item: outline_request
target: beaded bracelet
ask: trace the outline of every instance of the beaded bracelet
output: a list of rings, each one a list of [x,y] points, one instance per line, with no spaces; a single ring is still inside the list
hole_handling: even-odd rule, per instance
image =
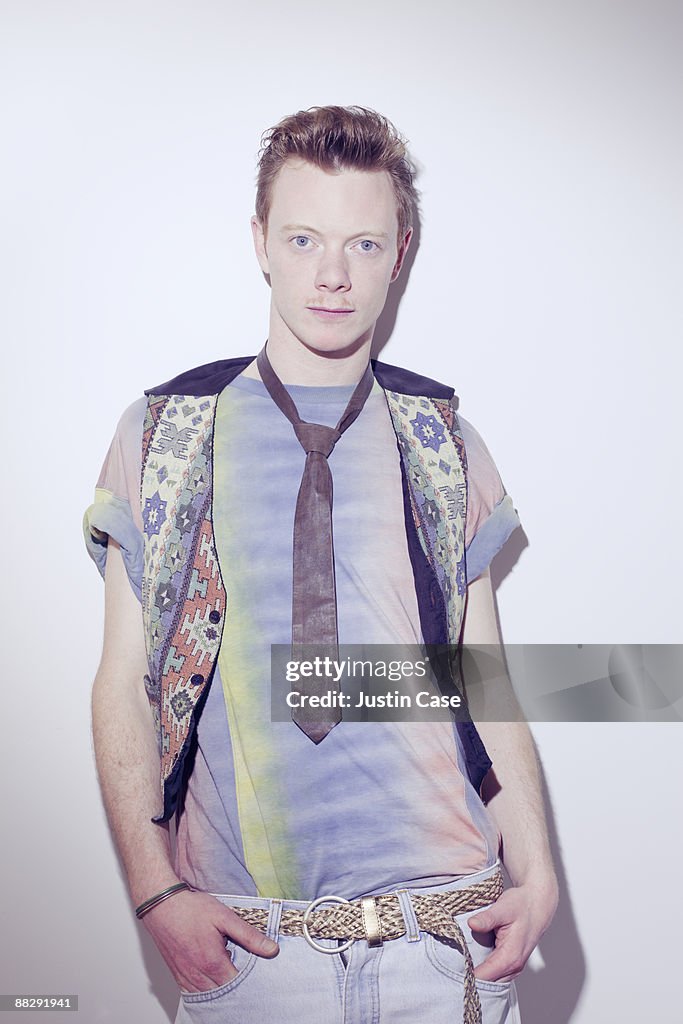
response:
[[[180,882],[170,887],[151,897],[138,906],[135,911],[136,917],[139,919],[150,910],[174,894],[184,890],[189,890],[191,887],[185,882]]]

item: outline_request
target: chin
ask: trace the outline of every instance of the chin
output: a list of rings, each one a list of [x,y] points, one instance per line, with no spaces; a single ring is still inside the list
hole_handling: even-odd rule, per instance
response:
[[[333,343],[325,344],[318,341],[310,343],[306,342],[301,342],[308,350],[321,356],[325,356],[329,358],[342,358],[350,356],[356,352],[366,344],[367,339],[361,338],[345,344]]]
[[[372,339],[372,331],[368,330],[361,335],[350,338],[331,337],[327,338],[318,336],[314,338],[298,336],[298,341],[311,352],[332,357],[342,357],[352,355]]]

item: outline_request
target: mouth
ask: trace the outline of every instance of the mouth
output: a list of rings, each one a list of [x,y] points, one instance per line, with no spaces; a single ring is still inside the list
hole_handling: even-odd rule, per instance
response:
[[[342,320],[354,312],[354,310],[346,308],[311,307],[307,307],[310,311],[320,319],[329,320]]]

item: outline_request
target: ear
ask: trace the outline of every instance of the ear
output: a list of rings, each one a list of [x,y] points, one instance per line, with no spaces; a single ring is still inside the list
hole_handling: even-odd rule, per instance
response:
[[[398,248],[398,255],[392,271],[391,282],[395,281],[399,274],[413,234],[413,230],[411,227],[404,236]]]
[[[251,225],[256,255],[260,266],[264,274],[269,274],[269,262],[266,249],[266,241],[265,232],[260,220],[254,215],[251,219]]]

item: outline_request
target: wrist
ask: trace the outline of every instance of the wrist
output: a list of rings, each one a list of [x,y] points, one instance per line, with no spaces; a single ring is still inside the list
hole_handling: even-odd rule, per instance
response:
[[[138,919],[142,918],[153,909],[174,896],[186,891],[190,891],[190,887],[188,883],[181,881],[164,889],[150,897],[141,904],[135,908],[135,914]]]
[[[157,875],[148,875],[142,880],[138,881],[130,886],[130,891],[131,901],[134,908],[139,906],[157,894],[183,881],[175,872],[170,871],[161,873]]]
[[[523,867],[517,865],[513,868],[509,865],[505,865],[511,880],[515,887],[533,888],[536,892],[546,893],[550,896],[558,891],[558,884],[554,866],[550,860],[534,862]]]
[[[559,887],[555,871],[551,868],[526,875],[523,879],[515,883],[515,887],[524,888],[537,906],[544,908],[547,916],[551,918],[556,910],[559,899]]]

